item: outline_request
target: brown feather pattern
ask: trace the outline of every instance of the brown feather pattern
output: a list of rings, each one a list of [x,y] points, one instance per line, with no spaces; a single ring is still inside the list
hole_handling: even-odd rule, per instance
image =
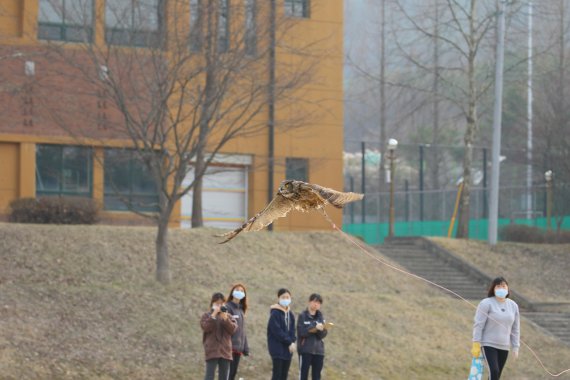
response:
[[[323,208],[329,203],[337,208],[342,208],[345,204],[362,199],[364,195],[351,192],[341,192],[314,184],[293,180],[286,180],[281,183],[276,195],[270,203],[261,211],[241,226],[234,230],[219,236],[226,238],[220,244],[226,243],[243,231],[259,231],[280,217],[285,217],[293,208],[298,211],[303,212],[307,212],[313,209],[318,209]]]

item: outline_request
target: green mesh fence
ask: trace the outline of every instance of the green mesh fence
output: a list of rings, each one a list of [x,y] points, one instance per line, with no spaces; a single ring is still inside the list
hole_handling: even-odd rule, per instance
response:
[[[449,221],[406,221],[394,223],[394,235],[398,237],[413,236],[447,236],[450,223]],[[375,223],[353,224],[345,223],[342,229],[349,234],[360,237],[368,244],[382,244],[388,235],[389,223]],[[487,240],[488,236],[488,219],[476,219],[469,222],[469,237],[472,239],[483,240]],[[512,223],[533,226],[543,229],[547,228],[547,222],[546,218],[536,218],[532,219],[499,219],[498,224],[499,228]],[[570,229],[570,216],[565,216],[561,228],[564,229]],[[555,218],[552,218],[552,227],[556,226]],[[455,236],[456,222],[454,227],[452,236]]]

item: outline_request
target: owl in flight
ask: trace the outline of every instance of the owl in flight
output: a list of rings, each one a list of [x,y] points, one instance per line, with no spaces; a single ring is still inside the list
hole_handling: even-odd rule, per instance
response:
[[[296,180],[283,180],[276,195],[270,203],[260,212],[250,219],[240,227],[234,230],[219,236],[226,238],[220,244],[226,243],[243,231],[258,231],[270,224],[278,218],[284,217],[293,209],[303,212],[307,212],[312,209],[321,209],[329,203],[337,208],[341,208],[347,203],[363,199],[364,195],[350,192],[341,192],[314,184]]]

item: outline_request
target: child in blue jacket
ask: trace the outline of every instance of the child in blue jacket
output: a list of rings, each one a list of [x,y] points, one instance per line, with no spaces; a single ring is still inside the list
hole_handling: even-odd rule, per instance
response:
[[[277,293],[278,299],[278,303],[271,306],[267,330],[268,349],[273,363],[272,376],[272,380],[287,380],[288,373],[292,358],[292,354],[296,351],[295,320],[294,314],[291,311],[289,306],[291,302],[291,294],[288,289],[282,288]]]

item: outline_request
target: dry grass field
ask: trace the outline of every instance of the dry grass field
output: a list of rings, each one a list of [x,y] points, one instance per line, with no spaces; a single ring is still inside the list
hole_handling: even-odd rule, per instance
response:
[[[247,285],[250,308],[246,321],[252,356],[242,360],[240,376],[248,380],[269,379],[271,362],[266,349],[266,325],[269,307],[275,301],[277,288],[285,286],[292,291],[294,312],[301,312],[310,293],[319,291],[324,297],[323,311],[327,320],[337,324],[326,339],[327,353],[323,378],[327,380],[344,379],[358,380],[463,379],[467,377],[473,310],[470,306],[446,296],[419,281],[389,269],[366,255],[334,232],[308,233],[246,233],[227,244],[220,246],[212,235],[221,231],[211,229],[171,230],[170,237],[172,284],[163,287],[154,281],[154,229],[137,227],[79,226],[48,226],[0,224],[0,379],[202,379],[204,367],[199,317],[207,309],[210,296],[214,291],[228,292],[232,282],[241,281]],[[570,367],[570,348],[544,335],[526,322],[522,325],[523,337],[539,354],[549,368],[555,370]],[[504,378],[522,380],[549,379],[527,350],[522,349],[519,361],[509,360]],[[290,373],[292,380],[299,366],[295,357]]]

